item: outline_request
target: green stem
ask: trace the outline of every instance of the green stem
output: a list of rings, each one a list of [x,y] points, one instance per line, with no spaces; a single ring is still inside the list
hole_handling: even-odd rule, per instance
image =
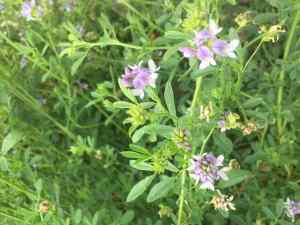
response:
[[[261,39],[255,50],[251,55],[245,64],[241,71],[241,73],[240,71],[238,75],[237,88],[237,94],[240,91],[242,82],[244,77],[244,74],[249,64],[252,60],[262,45],[264,41],[262,37]]]
[[[284,73],[284,69],[283,66],[279,75],[278,83],[280,84],[277,95],[277,126],[279,141],[281,144],[281,138],[283,131],[283,122],[281,117],[282,105],[283,91],[283,87],[282,82],[283,84],[285,75]],[[286,43],[284,51],[283,62],[285,62],[288,56],[290,49],[293,37],[295,33],[296,29],[300,16],[300,11],[298,10],[294,18],[292,26]]]
[[[197,78],[196,81],[196,86],[195,91],[193,97],[191,108],[191,112],[193,116],[195,109],[196,108],[199,101],[200,93],[201,86],[202,80],[202,76],[201,76]]]
[[[262,45],[264,41],[264,40],[262,37],[261,39],[255,50],[249,58],[246,63],[242,70],[242,73],[244,73],[249,64],[252,60]]]
[[[209,139],[213,133],[215,129],[215,127],[213,127],[210,131],[208,135],[204,140],[201,147],[200,151],[200,155],[202,155],[204,151],[206,145]]]
[[[0,215],[4,217],[8,218],[12,220],[17,221],[24,224],[25,221],[22,219],[18,219],[20,218],[15,217],[4,212],[1,212],[0,210]]]
[[[178,218],[177,225],[181,225],[182,224],[183,212],[184,208],[185,190],[186,174],[186,165],[184,165],[182,170],[181,183],[181,190],[179,198],[179,203]],[[196,86],[195,91],[193,97],[191,108],[191,112],[193,116],[193,114],[197,105],[199,99],[201,86],[202,81],[202,77],[198,77],[196,80]],[[186,163],[188,159],[188,155],[186,153],[184,156],[184,163]]]
[[[185,188],[186,174],[185,167],[182,172],[181,181],[181,190],[179,200],[179,205],[178,216],[178,220],[177,225],[181,225],[182,223],[184,205],[185,193]],[[187,153],[184,157],[184,160],[186,163],[187,159]]]

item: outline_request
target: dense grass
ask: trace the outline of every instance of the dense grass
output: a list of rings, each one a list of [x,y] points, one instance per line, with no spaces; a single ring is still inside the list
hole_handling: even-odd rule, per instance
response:
[[[286,214],[286,199],[300,200],[299,175],[300,144],[298,138],[300,134],[300,75],[300,2],[296,0],[90,0],[75,1],[69,0],[38,1],[32,13],[33,19],[28,21],[21,13],[23,1],[0,0],[0,137],[2,145],[0,156],[0,224],[15,225],[25,224],[34,225],[44,224],[57,225],[148,225],[187,224],[277,225],[300,224],[297,219],[293,222]],[[230,180],[218,182],[216,188],[233,197],[236,210],[228,212],[214,209],[210,201],[216,192],[201,189],[188,174],[189,159],[201,152],[212,152],[216,155],[224,155],[226,165],[231,164]],[[212,18],[223,28],[220,37],[227,40],[239,39],[240,44],[236,51],[237,58],[217,58],[217,64],[200,71],[197,60],[184,58],[178,49],[189,45],[196,32],[205,28]],[[153,59],[160,68],[155,88],[147,88],[145,97],[141,100],[119,82],[126,66],[144,61],[144,66],[149,59]],[[224,112],[232,112],[227,132],[221,132],[218,123],[224,116]],[[201,113],[201,107],[208,109],[209,122]],[[184,141],[179,133],[185,129],[190,132]],[[184,150],[177,143],[190,145],[191,151]],[[43,15],[38,14],[42,8]]]

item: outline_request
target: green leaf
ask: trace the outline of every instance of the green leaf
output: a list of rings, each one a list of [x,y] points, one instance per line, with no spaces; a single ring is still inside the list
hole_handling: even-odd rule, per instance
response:
[[[8,171],[9,170],[9,166],[8,162],[6,158],[2,156],[0,156],[0,169],[3,171]]]
[[[80,223],[82,219],[82,211],[79,209],[78,208],[75,212],[74,216],[73,214],[73,219],[75,224],[80,224]]]
[[[172,172],[178,173],[177,172],[179,171],[177,167],[176,167],[170,162],[168,162],[168,164],[166,168],[168,170]]]
[[[175,105],[173,89],[172,90],[171,82],[167,82],[166,85],[164,95],[165,101],[167,105],[168,110],[171,115],[176,117],[176,109]]]
[[[231,140],[227,137],[226,136],[224,133],[222,133],[214,135],[214,140],[215,144],[220,148],[218,149],[222,149],[223,152],[227,154],[231,153],[233,149],[233,145]]]
[[[170,126],[157,124],[149,124],[151,125],[147,125],[135,131],[135,132],[132,137],[132,141],[135,143],[139,141],[145,134],[154,135],[159,135],[166,138],[170,139],[174,128]]]
[[[138,170],[145,171],[153,171],[153,167],[148,163],[141,161],[143,162],[140,162],[136,160],[130,160],[130,165],[133,169],[134,168]]]
[[[168,31],[166,32],[164,37],[168,39],[175,40],[179,40],[183,41],[188,39],[189,37],[190,36],[185,33],[177,31]]]
[[[120,219],[120,225],[127,225],[131,223],[135,216],[135,214],[133,210],[128,210],[130,211],[125,212]]]
[[[236,0],[227,0],[228,3],[232,5],[236,5],[237,4]]]
[[[174,178],[166,177],[164,177],[161,181],[153,186],[147,198],[147,202],[152,202],[158,199],[165,197],[174,186],[175,181]]]
[[[19,141],[21,141],[24,136],[23,132],[22,132],[18,130],[12,130],[4,139],[2,144],[2,148],[1,150],[4,155],[8,153],[8,151],[14,147]]]
[[[285,206],[284,201],[281,199],[279,199],[276,203],[276,216],[279,217],[281,216],[284,210]]]
[[[154,171],[153,166],[151,164],[141,160],[130,160],[129,164],[130,164],[131,167],[137,169],[137,170],[146,171]]]
[[[83,53],[83,55],[78,58],[73,64],[71,68],[71,74],[73,77],[78,70],[80,66],[83,62],[87,55],[87,53]]]
[[[151,154],[148,150],[138,145],[132,144],[129,145],[130,149],[131,149],[136,152],[138,152],[142,154],[150,156]]]
[[[168,49],[164,54],[162,61],[164,62],[168,61],[170,57],[175,56],[173,55],[177,53],[179,48],[182,44],[177,44],[179,45],[176,45]]]
[[[125,87],[124,86],[121,81],[121,79],[118,79],[118,82],[121,90],[124,95],[130,100],[135,103],[137,103],[137,101],[135,97],[132,93],[131,90],[130,90]]]
[[[113,105],[114,108],[125,109],[129,108],[135,105],[129,102],[123,101],[116,101],[118,102],[114,102]]]
[[[152,176],[148,176],[134,185],[127,197],[127,200],[125,201],[129,202],[133,201],[137,198],[144,193],[155,177],[155,175],[150,175]]]
[[[120,154],[125,157],[128,158],[135,158],[140,159],[145,158],[145,155],[132,151],[122,151]]]
[[[219,188],[227,188],[237,184],[241,182],[250,176],[252,174],[248,171],[244,170],[233,170],[235,169],[228,171],[228,175],[227,173],[229,179],[225,181],[223,180],[219,182]]]

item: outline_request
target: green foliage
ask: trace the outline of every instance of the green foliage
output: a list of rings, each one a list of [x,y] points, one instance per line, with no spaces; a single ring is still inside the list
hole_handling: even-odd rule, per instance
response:
[[[38,0],[32,12],[33,19],[27,20],[21,13],[23,1],[1,0],[0,5],[0,136],[1,143],[0,162],[0,224],[7,225],[27,224],[32,225],[48,224],[55,225],[128,225],[132,224],[151,225],[175,224],[179,225],[222,224],[244,225],[255,224],[287,225],[300,223],[297,216],[294,223],[286,215],[286,198],[300,200],[299,175],[300,99],[299,57],[300,51],[300,4],[298,0],[228,0],[224,1],[202,0],[163,0],[159,1],[141,0],[77,0]],[[200,71],[196,59],[184,59],[178,49],[189,45],[194,37],[194,33],[206,27],[210,19],[214,19],[223,29],[219,36],[229,41],[237,37],[240,41],[236,59],[217,57],[217,65]],[[209,152],[225,157],[224,166],[230,168],[228,179],[217,182],[215,187],[225,193],[234,197],[235,211],[215,210],[210,201],[216,192],[201,189],[189,175],[190,161],[194,155]],[[156,86],[145,88],[145,96],[142,100],[120,81],[126,65],[133,65],[153,59],[160,68]],[[220,119],[225,121],[224,131],[219,128]]]

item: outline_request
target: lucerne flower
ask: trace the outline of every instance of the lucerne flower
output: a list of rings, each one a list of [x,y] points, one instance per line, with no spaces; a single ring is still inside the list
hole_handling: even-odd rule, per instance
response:
[[[218,26],[215,22],[211,20],[207,28],[200,31],[200,32],[196,33],[195,37],[192,42],[192,47],[183,47],[179,49],[185,58],[196,58],[200,60],[199,69],[204,69],[211,65],[216,65],[215,56],[236,58],[235,51],[239,44],[238,40],[227,41],[219,39],[217,36],[222,30],[222,28]]]
[[[122,76],[121,81],[124,86],[128,88],[132,89],[133,95],[138,96],[142,99],[144,96],[144,91],[147,86],[155,87],[155,82],[158,76],[158,73],[159,67],[156,67],[155,62],[154,64],[153,60],[149,60],[148,63],[148,68],[146,68],[142,67],[142,62],[141,62],[137,65],[129,66],[126,68],[124,73]]]
[[[286,206],[286,212],[287,216],[291,218],[293,222],[294,222],[296,215],[300,214],[300,203],[299,201],[295,201],[291,200],[288,198],[285,204]]]
[[[206,189],[214,190],[214,186],[217,181],[222,180],[227,180],[228,178],[226,174],[226,172],[227,168],[223,167],[224,156],[222,155],[216,157],[211,153],[205,153],[203,154],[194,156],[191,160],[191,164],[189,168],[188,169],[192,178],[195,179],[195,180],[198,185],[199,183],[201,188]]]
[[[21,15],[27,19],[27,20],[31,20],[33,19],[32,15],[33,7],[34,9],[36,2],[35,4],[35,0],[31,0],[33,1],[25,1],[22,6],[22,8]]]

